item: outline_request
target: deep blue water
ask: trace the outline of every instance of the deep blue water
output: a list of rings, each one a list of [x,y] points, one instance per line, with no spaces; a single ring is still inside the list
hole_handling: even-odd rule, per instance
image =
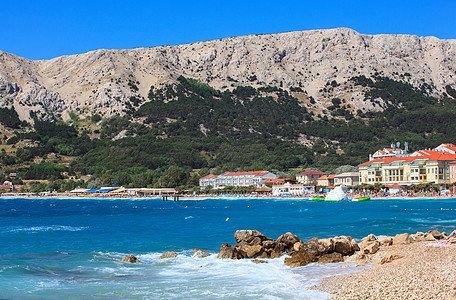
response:
[[[220,261],[213,256],[203,259],[190,258],[193,248],[200,248],[216,254],[223,242],[235,243],[233,236],[235,231],[241,229],[255,229],[274,239],[287,232],[292,232],[305,241],[313,237],[324,238],[347,234],[358,240],[371,233],[378,235],[393,235],[397,233],[436,230],[451,232],[456,222],[456,199],[446,200],[423,199],[419,200],[376,200],[365,202],[346,202],[334,203],[288,200],[213,200],[166,202],[160,200],[58,199],[0,199],[0,298],[14,299],[33,298],[57,299],[62,298],[161,298],[258,298],[278,299],[285,298],[322,298],[322,294],[306,290],[304,286],[332,272],[341,272],[341,268],[313,265],[291,271],[284,266],[281,260],[273,260],[267,265],[258,265],[248,262]],[[124,254],[133,254],[140,257],[143,263],[135,265],[117,262]],[[158,255],[172,250],[179,253],[178,259],[159,260]],[[280,278],[268,277],[272,267],[277,274],[282,274]]]

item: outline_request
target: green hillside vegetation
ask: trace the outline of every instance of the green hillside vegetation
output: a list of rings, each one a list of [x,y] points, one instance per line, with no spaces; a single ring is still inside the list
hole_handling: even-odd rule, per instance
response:
[[[114,181],[124,186],[173,187],[190,188],[198,184],[198,178],[212,172],[219,173],[230,170],[267,170],[290,173],[307,168],[314,168],[323,171],[332,171],[341,165],[357,165],[367,160],[368,154],[390,144],[394,139],[409,142],[412,150],[433,147],[442,143],[456,141],[456,101],[449,97],[439,100],[429,96],[433,88],[425,83],[418,90],[407,83],[378,76],[372,78],[354,77],[351,82],[368,88],[365,97],[375,102],[379,97],[385,102],[384,111],[379,113],[352,111],[338,98],[332,99],[332,106],[328,107],[331,116],[316,116],[302,103],[285,90],[275,87],[238,87],[231,91],[218,91],[207,85],[181,76],[176,84],[172,84],[159,89],[151,89],[148,95],[149,100],[136,110],[130,109],[124,117],[119,116],[102,120],[100,138],[89,138],[87,132],[61,122],[36,121],[32,132],[16,134],[17,140],[32,140],[38,146],[18,148],[14,156],[1,152],[0,156],[1,168],[7,172],[14,169],[25,179],[52,179],[60,184],[57,189],[67,188],[75,183],[69,185],[62,180],[72,175],[92,175],[92,179],[85,185],[109,185]],[[72,157],[71,164],[60,164],[58,160],[35,163],[37,157],[45,157],[52,152],[59,158]],[[14,112],[8,111],[10,127],[19,128],[25,124],[17,123]],[[312,147],[307,147],[297,141],[304,136],[313,141]],[[127,138],[112,140],[122,131],[126,131]],[[98,114],[94,122],[101,121]],[[293,91],[302,91],[299,87]]]

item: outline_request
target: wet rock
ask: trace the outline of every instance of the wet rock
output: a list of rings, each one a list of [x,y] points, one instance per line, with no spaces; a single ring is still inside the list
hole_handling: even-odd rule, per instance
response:
[[[393,245],[400,245],[409,244],[411,243],[411,239],[409,234],[408,233],[405,233],[401,234],[397,234],[393,239]]]
[[[264,260],[257,259],[253,259],[252,262],[258,264],[262,263],[266,263],[267,265],[268,262]]]
[[[335,253],[325,254],[318,258],[318,262],[322,264],[331,263],[341,262],[344,261],[343,255],[339,253],[333,252]]]
[[[253,258],[260,257],[264,252],[264,248],[260,245],[251,245],[243,243],[244,244],[241,244],[235,245],[235,249],[238,254],[239,254],[240,258]]]
[[[217,257],[217,258],[222,259],[236,259],[240,258],[240,256],[237,251],[235,247],[230,245],[226,243],[224,243],[221,245],[221,249]]]
[[[277,258],[281,257],[281,256],[285,250],[286,245],[282,243],[276,243],[274,249],[271,249],[273,250],[269,252],[268,256],[271,258]]]
[[[289,232],[287,232],[287,233],[278,237],[277,242],[280,243],[285,244],[285,249],[288,253],[289,252],[293,249],[294,244],[298,242],[302,242],[302,240],[300,238],[293,234]]]
[[[177,253],[173,251],[172,251],[165,253],[160,256],[159,259],[163,259],[177,257]]]
[[[209,254],[207,251],[200,249],[194,249],[194,251],[192,255],[192,257],[195,257],[202,258],[210,256],[210,252]]]
[[[289,266],[293,268],[295,267],[304,266],[312,262],[313,262],[312,258],[306,251],[302,250],[301,251],[292,253],[291,257],[287,257],[284,261],[285,265]]]
[[[134,256],[132,255],[128,255],[124,256],[121,260],[121,262],[138,263],[140,262],[140,260]]]
[[[304,244],[300,244],[302,245],[302,249],[304,250],[317,262],[318,258],[325,254],[327,254],[328,247],[325,247],[325,245],[321,243],[319,239],[317,238],[313,238],[309,240]]]

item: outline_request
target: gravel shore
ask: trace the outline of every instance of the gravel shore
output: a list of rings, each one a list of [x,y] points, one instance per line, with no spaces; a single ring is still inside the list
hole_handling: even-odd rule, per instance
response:
[[[455,279],[456,275],[456,244],[445,246],[431,246],[437,242],[415,242],[408,245],[382,246],[380,250],[367,259],[374,267],[355,273],[325,278],[317,285],[311,288],[324,291],[332,294],[331,299],[455,299],[456,285]],[[381,259],[392,255],[397,258],[389,263],[380,264]]]

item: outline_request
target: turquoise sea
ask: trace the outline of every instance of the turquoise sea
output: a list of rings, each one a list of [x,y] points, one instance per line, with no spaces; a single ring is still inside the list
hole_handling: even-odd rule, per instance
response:
[[[283,265],[283,258],[269,260],[269,264],[255,264],[248,260],[220,260],[215,257],[223,242],[235,243],[233,236],[238,229],[256,229],[272,239],[291,231],[305,241],[313,237],[324,238],[347,234],[358,240],[371,233],[379,236],[407,232],[412,233],[434,229],[451,233],[456,223],[456,199],[444,200],[425,199],[409,200],[375,200],[364,202],[351,202],[329,203],[303,200],[243,199],[218,199],[165,202],[154,199],[17,199],[0,198],[0,299],[173,299],[326,299],[328,294],[306,289],[325,276],[353,271],[355,267],[343,268],[341,263],[324,265],[315,264],[293,269]],[[119,261],[125,254],[133,254],[143,262],[137,264],[123,263]],[[201,248],[214,254],[205,258],[191,257],[194,248]],[[178,257],[170,259],[157,259],[166,251],[177,251]]]

